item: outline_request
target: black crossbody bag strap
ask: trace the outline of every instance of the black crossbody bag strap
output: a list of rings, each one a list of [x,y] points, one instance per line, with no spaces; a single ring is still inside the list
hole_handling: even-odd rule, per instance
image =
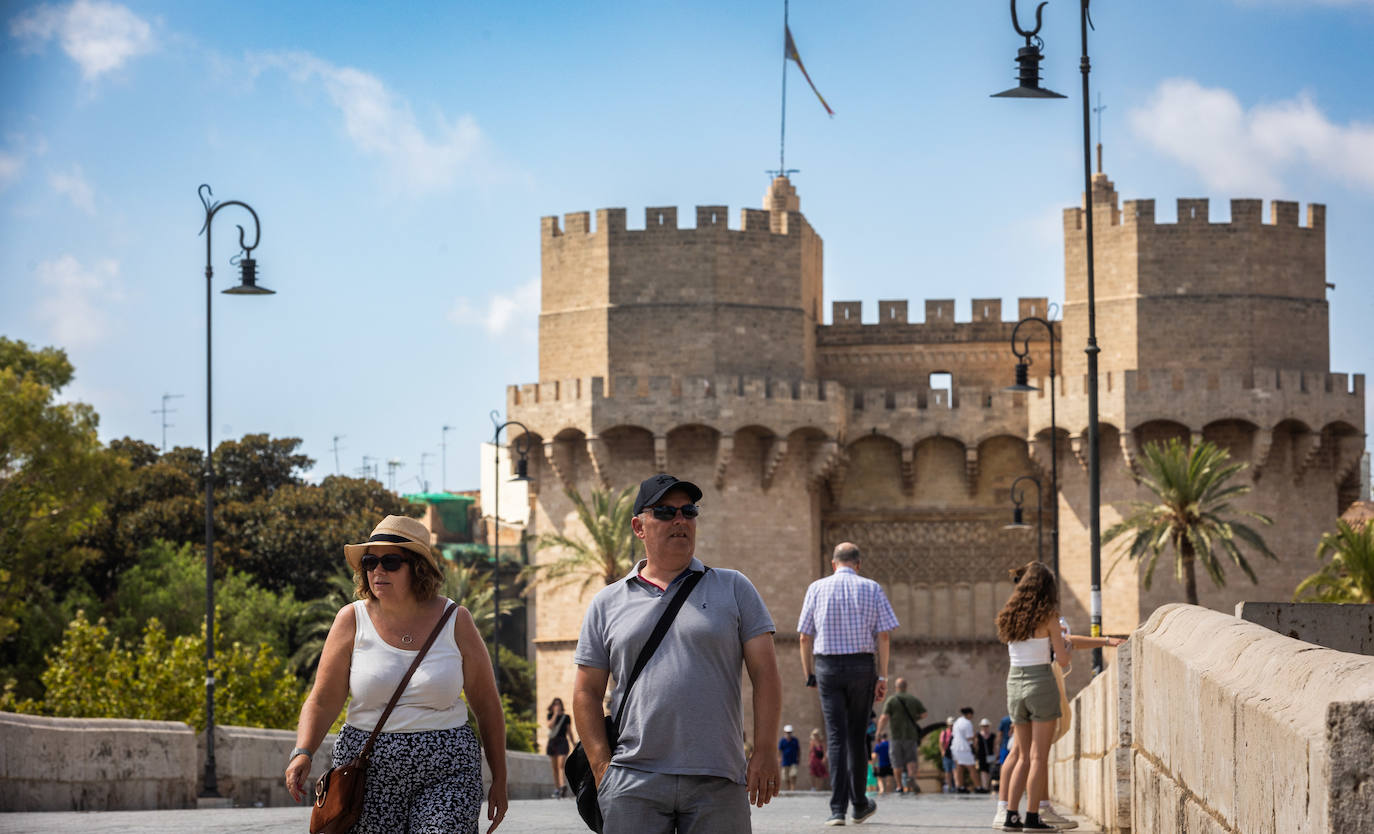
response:
[[[911,723],[917,730],[919,735],[920,730],[920,725],[912,716],[909,710],[902,699],[898,696],[897,702]]]
[[[705,571],[694,573],[685,580],[659,619],[648,641],[639,654],[627,683],[614,719],[614,726],[618,737],[621,720],[629,692],[635,682],[662,641],[677,614],[696,585],[705,576]],[[613,751],[615,741],[609,738]]]

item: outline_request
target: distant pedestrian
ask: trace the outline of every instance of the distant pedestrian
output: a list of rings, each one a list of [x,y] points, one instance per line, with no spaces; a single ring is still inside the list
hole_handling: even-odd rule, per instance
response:
[[[778,744],[781,779],[785,790],[794,791],[796,787],[800,756],[800,740],[794,736],[794,728],[790,723],[783,727],[783,735]]]
[[[941,764],[944,782],[944,792],[951,793],[955,791],[954,775],[955,771],[955,762],[952,754],[951,745],[953,741],[953,727],[956,720],[952,715],[946,718],[946,727],[941,731],[938,741],[938,747],[941,754]]]
[[[894,772],[890,755],[890,744],[885,733],[878,732],[871,760],[878,795],[883,795],[887,790],[891,790],[892,778]]]
[[[825,744],[820,729],[816,728],[811,731],[809,741],[808,768],[811,779],[811,789],[815,791],[822,790],[829,787],[829,772],[826,760]]]
[[[548,739],[546,747],[546,755],[550,758],[555,784],[554,798],[564,798],[567,794],[567,787],[564,781],[564,763],[569,753],[573,735],[571,717],[566,711],[561,698],[553,698],[546,712],[546,726],[548,730]]]
[[[807,686],[818,686],[827,735],[831,774],[830,825],[845,825],[845,811],[852,806],[854,822],[862,822],[876,813],[876,803],[866,797],[867,752],[864,735],[874,703],[885,696],[891,632],[899,623],[880,585],[858,575],[862,554],[857,546],[846,541],[836,547],[831,558],[834,574],[811,583],[806,593],[798,625],[801,658]]]
[[[895,691],[886,701],[883,707],[878,726],[879,733],[886,731],[889,736],[891,755],[897,781],[896,792],[919,792],[917,781],[919,766],[919,749],[921,738],[921,721],[927,714],[923,703],[913,695],[907,692],[908,684],[907,679],[899,677],[894,680]],[[904,784],[904,775],[908,780]]]
[[[973,738],[973,749],[981,785],[977,792],[989,794],[991,781],[991,770],[996,758],[998,742],[996,736],[992,733],[991,722],[984,717],[979,723],[979,733]]]
[[[975,714],[971,706],[960,709],[961,714],[953,726],[953,735],[950,747],[951,754],[955,761],[956,771],[955,775],[956,791],[960,793],[967,793],[977,786],[976,761],[973,750],[973,739],[975,734],[971,718]]]

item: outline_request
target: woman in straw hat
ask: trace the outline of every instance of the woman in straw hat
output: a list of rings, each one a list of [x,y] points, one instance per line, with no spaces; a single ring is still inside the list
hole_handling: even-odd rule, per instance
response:
[[[475,834],[482,800],[482,782],[478,739],[468,721],[468,703],[475,714],[492,779],[488,800],[489,833],[497,827],[507,811],[504,717],[488,652],[469,611],[460,605],[435,640],[380,732],[369,763],[362,816],[352,834],[415,831],[453,831]],[[350,695],[348,713],[332,754],[336,766],[359,755],[406,670],[451,603],[437,594],[444,578],[430,543],[430,531],[417,519],[391,515],[378,524],[367,543],[344,545],[345,557],[354,571],[357,601],[341,608],[328,634],[313,687],[302,708],[296,739],[285,773],[287,787],[298,802],[306,795],[312,756]]]

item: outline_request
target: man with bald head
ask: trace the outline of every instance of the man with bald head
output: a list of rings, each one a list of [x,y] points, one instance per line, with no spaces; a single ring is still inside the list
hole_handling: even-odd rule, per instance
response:
[[[813,582],[807,590],[798,626],[801,658],[807,686],[818,687],[826,728],[832,790],[828,826],[844,826],[846,810],[852,806],[853,821],[860,824],[876,813],[876,803],[865,796],[868,753],[865,736],[872,705],[885,697],[891,631],[899,625],[894,612],[879,583],[858,575],[862,557],[858,546],[846,541],[835,548],[832,557],[833,574]]]
[[[910,787],[904,789],[918,792],[917,773],[919,764],[920,722],[926,715],[926,710],[922,702],[915,696],[907,692],[908,686],[906,679],[898,677],[894,682],[895,692],[885,702],[877,726],[878,733],[888,730],[890,742],[890,754],[897,774],[898,792],[903,792],[902,772],[908,774]]]

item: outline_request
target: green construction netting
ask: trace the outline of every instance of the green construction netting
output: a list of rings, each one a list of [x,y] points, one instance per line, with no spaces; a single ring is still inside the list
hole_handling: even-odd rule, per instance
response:
[[[469,519],[469,508],[477,502],[477,497],[442,492],[438,493],[416,493],[402,496],[413,503],[425,503],[433,506],[446,532],[464,536],[470,536]]]

